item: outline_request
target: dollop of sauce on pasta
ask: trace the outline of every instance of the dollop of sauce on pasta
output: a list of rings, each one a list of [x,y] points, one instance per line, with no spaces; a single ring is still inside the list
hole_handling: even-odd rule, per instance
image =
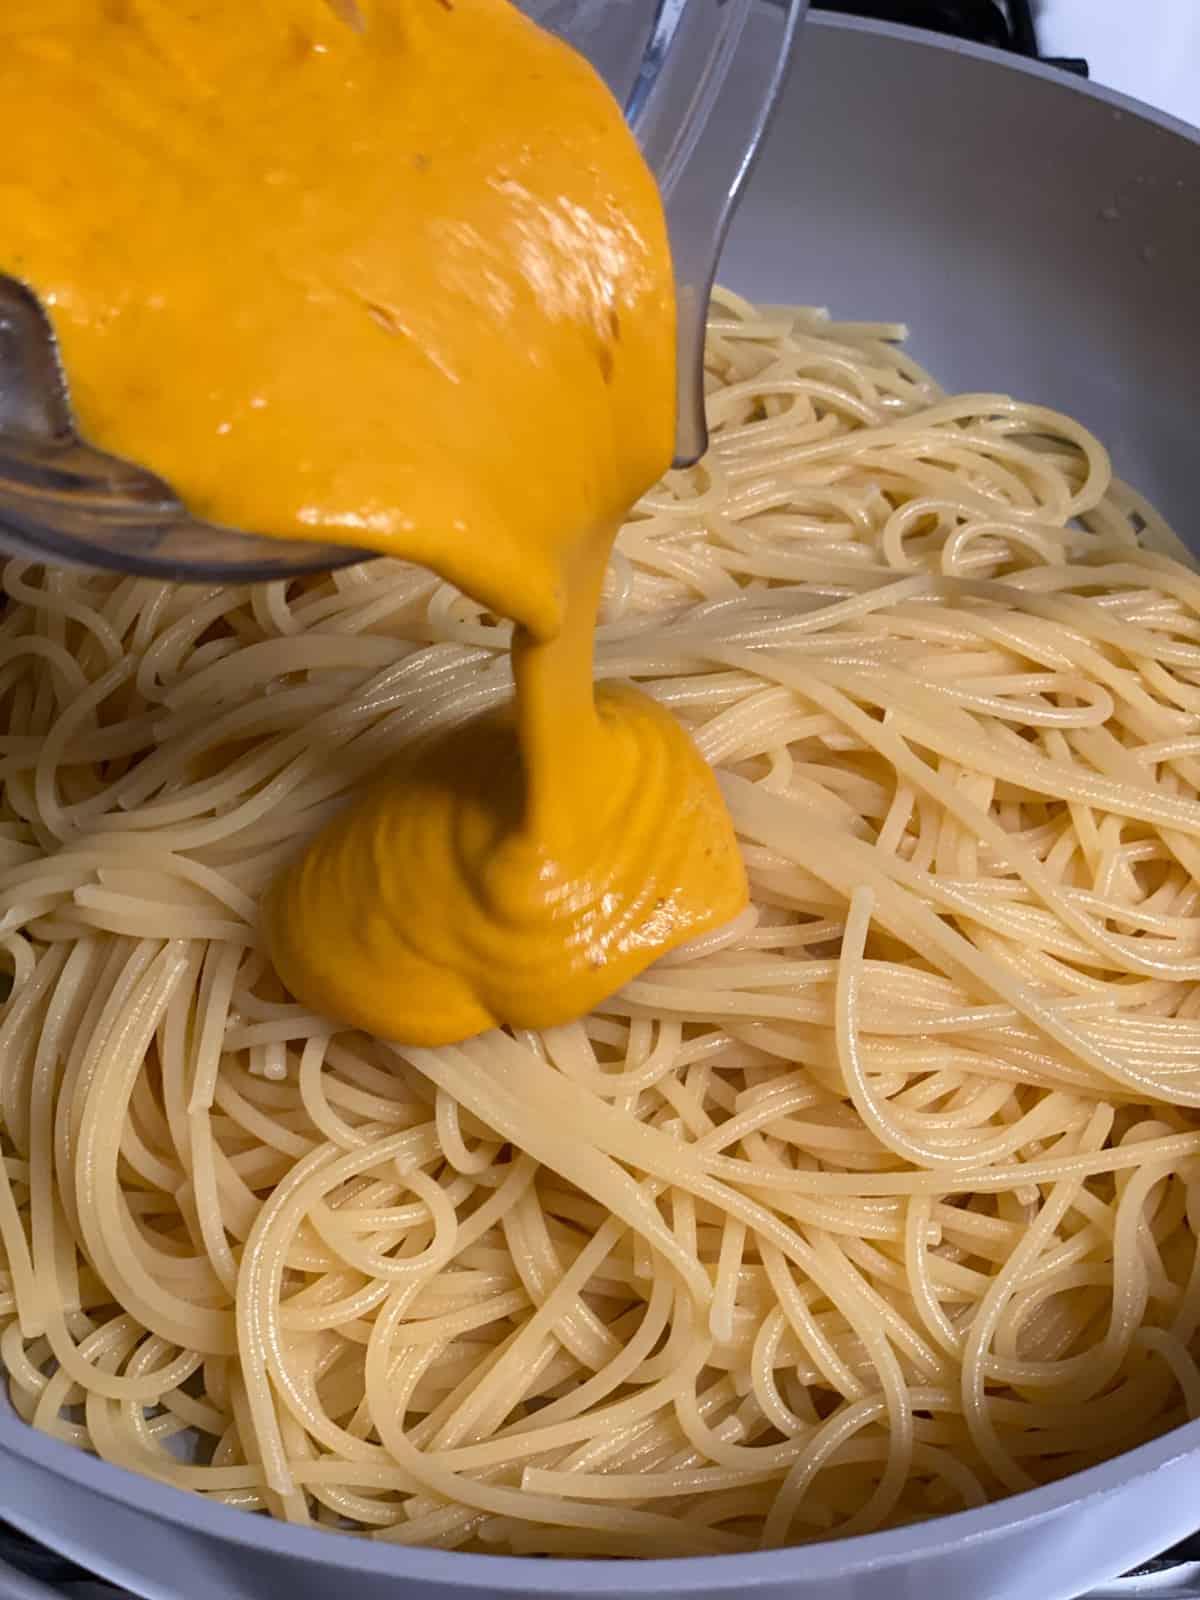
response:
[[[158,471],[198,516],[252,533],[350,544],[427,564],[514,624],[515,703],[397,759],[281,873],[264,906],[264,935],[282,980],[302,1002],[375,1033],[422,1045],[452,1042],[497,1024],[545,1027],[581,1014],[667,950],[737,914],[747,900],[743,866],[712,775],[675,721],[643,695],[618,685],[592,689],[592,643],[602,575],[619,520],[669,463],[674,425],[674,306],[669,248],[658,191],[609,93],[584,60],[500,0],[9,0],[0,13],[0,269],[29,283],[51,315],[80,430],[93,444]]]

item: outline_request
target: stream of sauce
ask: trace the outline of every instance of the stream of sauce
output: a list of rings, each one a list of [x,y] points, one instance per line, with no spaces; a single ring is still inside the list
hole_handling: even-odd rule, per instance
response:
[[[735,915],[747,901],[741,857],[712,775],[673,718],[631,687],[592,684],[593,637],[602,576],[619,521],[670,462],[675,407],[673,276],[660,198],[615,102],[585,61],[499,0],[4,0],[0,32],[0,269],[29,283],[52,317],[77,419],[89,441],[159,472],[199,517],[255,533],[349,544],[425,563],[514,624],[515,703],[397,759],[283,871],[264,904],[264,935],[283,983],[303,1002],[341,1021],[414,1044],[450,1043],[499,1024],[546,1027],[580,1015],[667,950]]]

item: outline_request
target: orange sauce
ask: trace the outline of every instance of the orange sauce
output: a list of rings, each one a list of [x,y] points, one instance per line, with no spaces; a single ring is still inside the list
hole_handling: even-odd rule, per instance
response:
[[[502,1022],[542,1027],[582,1013],[669,948],[737,913],[747,896],[741,860],[711,774],[673,720],[633,689],[592,687],[592,642],[601,576],[619,520],[669,462],[674,424],[674,307],[669,250],[658,192],[610,94],[584,61],[499,0],[8,0],[0,14],[0,267],[37,291],[55,327],[80,429],[96,445],[158,471],[198,516],[254,533],[351,544],[426,563],[515,624],[515,704],[407,757],[359,795],[278,880],[265,906],[264,931],[281,977],[299,998],[343,1021],[410,1042],[448,1043]]]

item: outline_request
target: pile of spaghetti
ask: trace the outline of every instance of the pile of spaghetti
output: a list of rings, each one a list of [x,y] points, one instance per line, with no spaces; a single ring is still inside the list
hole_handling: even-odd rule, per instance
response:
[[[231,1504],[392,1541],[489,1551],[641,1556],[742,1551],[948,1513],[1074,1471],[1200,1413],[1200,581],[1080,425],[996,395],[948,398],[895,347],[900,330],[754,309],[722,297],[709,340],[712,453],[650,493],[623,532],[606,593],[597,674],[634,679],[679,715],[718,771],[749,865],[754,905],[734,926],[663,962],[580,1023],[544,1034],[494,1034],[431,1053],[340,1030],[289,1001],[263,958],[255,919],[263,885],[384,755],[510,694],[506,627],[423,570],[384,560],[285,586],[186,588],[9,563],[0,633],[0,943],[12,990],[0,1016],[0,1353],[22,1418],[124,1466]]]

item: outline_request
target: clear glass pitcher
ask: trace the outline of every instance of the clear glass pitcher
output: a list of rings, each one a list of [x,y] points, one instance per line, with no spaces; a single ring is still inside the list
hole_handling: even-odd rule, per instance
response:
[[[700,373],[706,311],[721,243],[786,73],[793,37],[808,0],[527,0],[520,9],[588,57],[613,90],[661,187],[670,231],[679,302],[679,364],[678,460],[696,460],[707,444]],[[44,318],[35,300],[8,280],[8,292],[0,296],[0,551],[177,580],[257,581],[334,568],[364,558],[366,553],[341,547],[244,535],[193,519],[162,482],[140,468],[92,450],[74,438]]]
[[[613,90],[662,189],[671,238],[679,306],[679,412],[676,455],[681,462],[696,460],[707,446],[701,387],[693,379],[702,356],[705,318],[716,263],[729,222],[777,99],[790,59],[794,34],[808,0],[575,0],[525,0],[520,9],[588,57]]]

